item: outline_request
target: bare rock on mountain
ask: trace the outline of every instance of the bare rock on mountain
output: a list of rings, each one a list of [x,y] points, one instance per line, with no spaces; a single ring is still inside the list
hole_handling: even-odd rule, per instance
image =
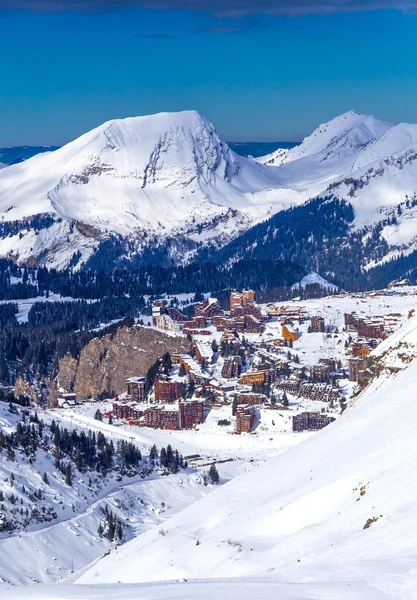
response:
[[[101,394],[114,392],[119,393],[126,389],[126,379],[133,376],[145,376],[150,367],[167,352],[174,353],[185,351],[189,348],[189,341],[183,338],[171,336],[147,327],[139,326],[134,326],[130,328],[120,328],[115,333],[91,340],[83,349],[78,360],[68,355],[62,358],[59,363],[58,373],[54,382],[54,391],[51,395],[52,404],[56,401],[57,391],[61,388],[67,391],[74,390],[79,400],[85,400]]]

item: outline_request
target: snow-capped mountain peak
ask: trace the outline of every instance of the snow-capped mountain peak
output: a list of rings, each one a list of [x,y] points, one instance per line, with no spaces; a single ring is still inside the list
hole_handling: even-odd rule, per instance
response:
[[[415,161],[417,156],[417,126],[404,124],[393,126],[372,116],[350,111],[320,126],[297,147],[254,160],[236,155],[218,136],[213,125],[195,111],[184,111],[108,121],[54,152],[47,152],[0,171],[0,215],[4,222],[14,223],[0,239],[0,256],[9,256],[20,262],[60,267],[67,266],[76,252],[80,266],[112,235],[120,236],[129,260],[134,253],[140,255],[145,247],[161,247],[173,241],[166,260],[192,254],[201,245],[223,246],[248,229],[280,211],[300,205],[318,196],[332,195],[351,203],[355,213],[355,226],[377,223],[416,191]],[[396,245],[404,244],[404,238],[391,230],[383,233]],[[413,243],[417,230],[408,223],[406,244]]]
[[[212,125],[194,110],[109,121],[54,152],[41,154],[5,170],[0,174],[0,211],[9,222],[39,214],[51,214],[67,223],[80,223],[97,231],[99,237],[107,234],[161,236],[193,235],[208,228],[208,240],[223,234],[224,241],[250,226],[253,220],[269,213],[269,206],[257,212],[253,201],[244,196],[277,186],[277,174],[252,160],[238,156],[221,141]],[[22,259],[29,243],[18,238],[0,246],[0,254],[12,251]],[[81,251],[82,240],[77,239],[70,245]],[[43,247],[35,250],[39,253],[45,252]]]
[[[316,128],[311,135],[303,140],[302,144],[283,153],[279,150],[265,157],[257,159],[263,164],[278,166],[301,159],[309,159],[317,163],[322,163],[326,161],[336,162],[350,157],[358,153],[385,134],[392,126],[371,116],[354,111],[349,111]]]

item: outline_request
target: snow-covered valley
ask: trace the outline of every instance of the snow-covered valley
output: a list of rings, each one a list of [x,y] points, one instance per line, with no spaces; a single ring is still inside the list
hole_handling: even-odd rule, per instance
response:
[[[35,453],[15,450],[14,458],[0,451],[0,486],[7,508],[4,518],[22,523],[18,528],[0,534],[0,593],[7,598],[118,598],[204,598],[211,593],[222,599],[230,594],[268,599],[282,593],[286,599],[303,600],[366,598],[376,600],[417,598],[414,570],[413,533],[417,521],[416,492],[413,475],[415,459],[413,392],[417,376],[417,317],[413,315],[416,288],[408,287],[374,294],[345,295],[293,302],[292,309],[322,316],[333,333],[308,333],[309,320],[301,324],[301,336],[290,350],[302,365],[314,365],[319,357],[333,357],[345,364],[344,351],[352,333],[344,330],[344,314],[354,311],[360,316],[396,315],[398,328],[371,352],[377,374],[360,393],[347,385],[348,406],[341,416],[335,408],[336,421],[317,432],[291,432],[292,416],[325,404],[291,397],[287,410],[260,407],[260,420],[253,434],[233,435],[233,427],[219,427],[219,420],[230,420],[231,405],[213,406],[204,423],[194,430],[174,431],[138,427],[116,419],[112,424],[95,418],[98,409],[105,415],[111,408],[111,401],[85,402],[73,408],[37,410],[38,419],[44,422],[44,447]],[[51,429],[52,421],[63,431],[103,435],[118,449],[120,442],[131,443],[143,454],[141,471],[122,475],[118,469],[103,475],[73,470],[71,486],[56,459],[56,436]],[[149,456],[154,443],[158,449],[170,445],[191,461],[189,466],[169,475],[150,465]],[[5,434],[13,433],[22,416],[3,402],[0,406],[0,430]],[[271,344],[280,333],[277,320],[268,322],[263,334],[248,334],[250,342]],[[122,538],[109,541],[106,536],[109,511],[123,526]],[[213,460],[218,465],[220,487],[207,481],[206,473]],[[223,367],[221,359],[212,369],[212,377]],[[286,303],[275,303],[276,309],[286,309]]]

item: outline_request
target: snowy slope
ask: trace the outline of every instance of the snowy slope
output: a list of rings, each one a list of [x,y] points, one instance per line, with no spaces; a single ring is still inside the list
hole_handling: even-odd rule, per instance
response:
[[[184,234],[191,236],[205,226],[210,226],[210,237],[217,236],[216,223],[221,220],[223,233],[234,235],[268,213],[271,207],[258,207],[251,198],[252,194],[278,185],[278,173],[249,159],[237,155],[221,142],[211,124],[194,111],[164,114],[110,121],[54,152],[40,154],[20,164],[12,166],[0,174],[0,213],[8,222],[37,214],[52,213],[67,223],[80,222],[95,229],[89,232],[90,245],[108,231],[125,236],[137,232],[166,236]],[[9,246],[20,255],[24,254],[15,239]],[[68,232],[55,232],[53,238],[60,240]],[[35,256],[40,254],[39,249],[32,249]],[[26,239],[24,244],[29,245],[31,241]]]
[[[292,289],[304,288],[308,285],[317,284],[323,287],[328,288],[329,292],[335,292],[338,288],[333,284],[329,282],[318,274],[314,272],[312,272],[301,279],[301,281],[296,283],[292,286],[291,285]]]
[[[122,585],[100,586],[61,585],[57,586],[35,586],[23,588],[6,588],[7,600],[165,600],[226,600],[237,598],[244,600],[274,600],[281,598],[288,600],[356,600],[360,599],[373,600],[392,600],[392,597],[384,594],[367,586],[347,584],[315,584],[307,583],[297,586],[290,584],[261,581],[225,581],[221,582],[193,581],[185,582],[175,581],[167,584],[126,586]]]
[[[112,233],[118,235],[139,253],[148,245],[161,246],[169,240],[175,240],[183,258],[185,242],[191,258],[199,243],[221,246],[256,224],[282,210],[302,204],[317,196],[331,195],[348,200],[355,210],[354,228],[376,223],[389,216],[414,195],[417,187],[417,126],[406,124],[393,126],[370,116],[350,111],[320,126],[297,147],[281,150],[256,160],[236,155],[218,136],[212,124],[193,110],[109,121],[54,152],[46,152],[0,171],[0,218],[13,224],[12,230],[0,238],[0,256],[9,256],[20,262],[40,263],[59,268],[66,266],[74,254],[81,255],[80,264],[86,261]],[[414,249],[417,238],[417,211],[411,209],[400,215],[397,223],[387,225],[380,235],[394,251]],[[42,214],[41,224],[33,219]]]
[[[408,197],[414,197],[417,184],[417,125],[403,123],[394,126],[370,116],[350,111],[320,126],[298,146],[289,150],[278,150],[273,154],[256,159],[263,164],[279,167],[280,178],[289,188],[300,193],[305,199],[320,195],[332,194],[351,203],[355,212],[355,227],[361,227],[366,224],[379,222]],[[417,230],[414,226],[415,214],[401,220],[400,226],[401,234],[394,236],[391,231],[383,235],[391,246],[414,241]],[[410,229],[410,217],[413,223]]]
[[[80,583],[149,581],[169,578],[266,576],[286,582],[352,584],[368,586],[381,591],[380,597],[417,599],[415,549],[415,530],[417,526],[417,486],[414,475],[417,465],[417,439],[415,433],[417,410],[413,392],[417,379],[417,360],[408,361],[414,356],[412,349],[397,376],[383,372],[362,394],[340,419],[309,439],[281,456],[270,460],[250,473],[242,475],[165,523],[166,536],[161,536],[155,528],[93,565],[80,579]],[[406,342],[417,341],[417,318],[411,318],[394,340],[398,356],[406,356],[408,345],[399,343],[405,335]]]
[[[204,486],[202,470],[187,470],[161,477],[156,470],[146,476],[129,474],[119,478],[117,470],[104,475],[91,470],[81,473],[75,470],[72,487],[65,482],[65,478],[55,464],[53,452],[39,449],[30,461],[24,452],[16,450],[14,458],[8,456],[5,449],[0,449],[0,490],[4,498],[0,503],[0,596],[5,598],[3,585],[28,585],[34,583],[52,583],[75,578],[72,572],[83,568],[93,560],[114,548],[115,544],[97,534],[106,504],[123,523],[125,541],[156,525],[160,526],[170,517],[213,490],[213,485]],[[116,445],[121,440],[133,440],[131,433],[92,419],[83,421],[58,411],[48,413],[38,412],[45,423],[58,422],[69,430],[102,432]],[[21,414],[10,413],[8,404],[0,401],[0,433],[13,433]],[[220,471],[223,482],[243,471],[243,466],[225,464]],[[155,441],[150,434],[145,442],[135,439],[145,458]],[[35,495],[40,489],[43,497],[40,501]],[[30,561],[20,561],[21,556],[30,556]],[[42,479],[45,472],[49,478],[47,483]],[[4,527],[5,523],[13,523],[13,528]],[[165,443],[174,443],[167,437]],[[17,499],[12,502],[12,494]]]
[[[279,166],[294,161],[308,158],[317,163],[322,163],[328,160],[335,162],[356,155],[374,141],[378,139],[392,126],[371,116],[359,113],[355,111],[349,111],[320,126],[309,136],[304,139],[302,144],[284,152],[280,149],[273,153],[257,160],[263,164],[268,164]]]

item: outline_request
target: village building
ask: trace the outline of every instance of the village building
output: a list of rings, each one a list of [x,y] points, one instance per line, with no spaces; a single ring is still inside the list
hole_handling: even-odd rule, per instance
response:
[[[161,314],[153,317],[153,325],[158,328],[167,331],[177,331],[177,332],[181,331],[181,325],[179,322],[175,321],[167,314]]]
[[[185,393],[185,384],[181,381],[176,380],[172,380],[166,376],[164,377],[158,377],[155,381],[154,388],[155,396],[155,400],[159,402],[164,403],[173,402],[183,397]]]
[[[271,369],[263,370],[249,371],[241,375],[239,382],[240,384],[249,385],[269,385],[273,383],[276,378],[275,371]]]
[[[77,404],[77,400],[76,393],[62,393],[58,396],[57,400],[58,406],[62,407],[63,408],[67,408],[78,405]]]
[[[352,357],[359,358],[366,358],[370,353],[372,349],[366,340],[360,340],[353,343],[352,348]]]
[[[253,290],[245,290],[241,292],[231,292],[230,297],[230,311],[232,311],[239,307],[243,307],[247,305],[247,303],[254,302],[255,298]]]
[[[179,429],[179,415],[178,410],[169,410],[162,406],[155,406],[147,409],[144,414],[143,421],[144,425],[148,427],[161,429],[174,430]]]
[[[237,401],[238,405],[248,405],[255,406],[262,405],[266,401],[266,397],[262,394],[255,393],[251,392],[242,392],[237,394]]]
[[[146,379],[143,377],[132,377],[127,380],[127,393],[130,399],[136,402],[143,402],[146,397],[145,391],[146,387]]]
[[[313,316],[311,322],[311,331],[314,332],[320,332],[324,333],[325,331],[325,321],[323,317],[319,316]]]
[[[295,330],[292,326],[288,324],[284,324],[283,326],[282,324],[282,336],[286,342],[294,342],[298,340],[300,335],[298,331]]]
[[[204,403],[201,401],[191,400],[193,401],[183,401],[179,402],[179,429],[193,429],[195,426],[204,422]]]
[[[242,369],[242,360],[240,356],[229,356],[224,359],[223,369],[222,367],[221,375],[223,378],[230,379],[237,378],[241,375]]]
[[[331,422],[335,421],[335,418],[322,414],[318,412],[304,412],[298,415],[293,416],[293,431],[298,432],[309,430],[319,430],[330,424]]]
[[[248,404],[241,404],[237,406],[236,413],[236,426],[235,433],[240,435],[242,433],[251,433],[255,422],[256,414],[254,407]]]
[[[212,346],[210,342],[202,341],[196,341],[196,346],[195,359],[199,362],[205,362],[208,364],[212,364],[213,358],[213,351]]]
[[[112,416],[113,416],[119,419],[139,419],[144,415],[145,411],[143,407],[139,406],[133,402],[124,402],[114,401],[112,404]]]
[[[314,381],[324,382],[328,382],[330,374],[331,370],[329,365],[319,363],[315,365],[314,365],[312,369],[312,376]]]

